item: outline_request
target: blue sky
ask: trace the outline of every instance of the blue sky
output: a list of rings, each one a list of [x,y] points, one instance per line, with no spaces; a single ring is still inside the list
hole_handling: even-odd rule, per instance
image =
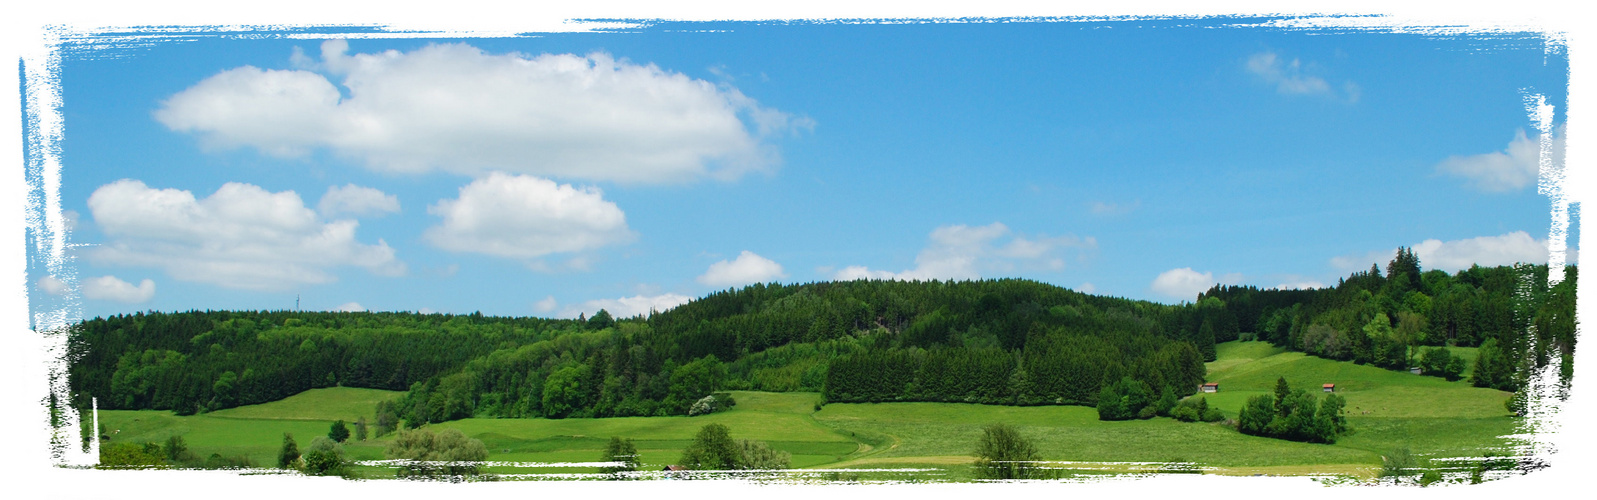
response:
[[[1022,277],[1096,293],[1175,303],[1217,282],[1267,287],[1333,285],[1349,272],[1385,262],[1398,245],[1416,247],[1423,267],[1448,269],[1546,260],[1550,201],[1536,192],[1537,130],[1525,111],[1525,93],[1542,94],[1563,122],[1568,56],[1532,37],[1482,38],[1220,27],[1226,20],[962,24],[815,24],[665,23],[630,32],[554,34],[510,39],[203,39],[67,54],[60,67],[63,119],[61,204],[74,217],[70,271],[54,276],[36,259],[29,276],[35,311],[77,300],[85,317],[145,310],[238,309],[342,308],[552,316],[664,309],[709,292],[759,281],[802,282],[852,278],[951,279]]]

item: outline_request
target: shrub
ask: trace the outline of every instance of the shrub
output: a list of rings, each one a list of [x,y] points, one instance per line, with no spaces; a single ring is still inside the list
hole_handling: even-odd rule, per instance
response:
[[[197,461],[197,457],[193,453],[189,451],[184,440],[181,436],[174,435],[167,438],[163,451],[168,462],[175,464]]]
[[[1206,422],[1215,422],[1224,420],[1223,414],[1216,408],[1211,408],[1204,397],[1200,396],[1187,399],[1180,402],[1171,410],[1170,415],[1180,421],[1189,422],[1201,421]]]
[[[612,437],[604,452],[601,461],[618,463],[618,465],[604,467],[600,468],[600,472],[612,474],[621,472],[636,471],[640,465],[637,449],[632,440],[618,437]]]
[[[1047,470],[1037,467],[1035,463],[1039,458],[1036,448],[1029,440],[1020,435],[1016,429],[1008,425],[1000,423],[987,426],[977,444],[975,468],[978,477],[989,479],[1009,480],[1014,479],[1035,479],[1045,477]]]
[[[1450,381],[1460,380],[1465,367],[1465,361],[1460,357],[1454,355],[1443,346],[1426,350],[1421,357],[1420,364],[1423,374],[1445,378]]]
[[[446,429],[435,434],[426,428],[400,432],[385,450],[385,458],[409,460],[410,463],[400,468],[397,474],[401,477],[430,477],[443,475],[459,477],[478,474],[478,466],[474,462],[484,460],[489,453],[481,440],[466,437],[459,429]]]
[[[144,468],[161,466],[165,464],[165,457],[159,446],[152,443],[141,444],[124,442],[119,442],[101,445],[98,468]]]
[[[791,453],[784,451],[774,450],[762,441],[742,439],[736,441],[739,452],[739,469],[761,470],[785,469],[790,467]]]
[[[312,475],[343,475],[346,471],[346,457],[341,444],[326,436],[317,436],[311,443],[307,452],[303,455],[304,473]]]
[[[1416,475],[1419,473],[1418,462],[1407,447],[1395,449],[1383,456],[1383,467],[1380,473],[1381,478],[1392,478]]]

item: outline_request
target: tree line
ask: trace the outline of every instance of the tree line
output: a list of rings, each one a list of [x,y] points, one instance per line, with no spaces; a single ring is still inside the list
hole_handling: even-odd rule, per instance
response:
[[[1547,265],[1475,266],[1450,274],[1439,269],[1422,270],[1419,258],[1411,249],[1401,248],[1383,272],[1378,266],[1354,273],[1330,287],[1307,290],[1264,290],[1249,286],[1216,286],[1198,296],[1197,305],[1214,304],[1236,320],[1237,334],[1221,328],[1217,340],[1259,340],[1320,357],[1401,370],[1419,367],[1427,374],[1456,380],[1464,370],[1464,362],[1447,347],[1479,347],[1471,381],[1475,386],[1514,391],[1524,386],[1525,375],[1558,359],[1563,365],[1562,381],[1566,386],[1572,374],[1575,328],[1574,314],[1577,268],[1573,265],[1563,268],[1564,280],[1550,287]]]
[[[307,389],[339,385],[407,391],[385,416],[390,428],[471,417],[588,417],[685,415],[705,396],[725,390],[818,391],[830,401],[925,401],[1098,405],[1105,388],[1128,377],[1158,396],[1168,387],[1178,398],[1195,392],[1217,342],[1258,339],[1319,356],[1398,369],[1419,365],[1443,377],[1463,371],[1446,346],[1479,347],[1472,382],[1509,391],[1521,386],[1526,368],[1563,358],[1567,376],[1573,349],[1575,267],[1568,266],[1562,283],[1548,288],[1547,266],[1475,267],[1454,273],[1421,270],[1413,251],[1401,249],[1384,274],[1378,268],[1354,273],[1333,287],[1308,290],[1263,290],[1252,287],[1216,286],[1187,303],[1172,305],[1085,294],[1030,280],[930,281],[866,281],[755,285],[719,291],[664,312],[618,319],[605,312],[573,320],[413,313],[258,311],[148,312],[87,320],[72,327],[70,344],[72,403],[86,409],[91,396],[108,409],[164,409],[186,414],[280,399]]]

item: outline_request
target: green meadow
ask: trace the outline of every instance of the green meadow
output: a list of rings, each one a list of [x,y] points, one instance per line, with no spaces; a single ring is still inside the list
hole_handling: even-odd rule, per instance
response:
[[[1284,377],[1296,388],[1319,389],[1330,382],[1347,401],[1347,417],[1354,430],[1333,445],[1309,444],[1243,435],[1222,424],[1184,423],[1168,418],[1114,422],[1098,421],[1096,409],[1076,406],[1015,407],[949,403],[883,403],[829,404],[816,411],[821,396],[811,393],[732,392],[737,406],[712,415],[586,419],[466,419],[433,425],[458,429],[486,444],[490,461],[549,464],[597,461],[610,436],[632,438],[648,471],[675,462],[696,432],[709,422],[728,425],[734,438],[763,440],[774,448],[791,453],[793,468],[925,468],[911,477],[938,480],[968,480],[973,448],[985,425],[1003,421],[1033,440],[1043,458],[1080,473],[1157,470],[1162,462],[1189,462],[1217,474],[1335,474],[1369,478],[1381,467],[1381,455],[1404,446],[1422,458],[1476,456],[1508,446],[1503,436],[1517,433],[1516,422],[1502,406],[1509,393],[1431,377],[1321,359],[1279,349],[1263,342],[1233,342],[1218,345],[1219,360],[1208,364],[1208,381],[1220,383],[1220,393],[1202,395],[1231,418],[1248,397],[1272,393],[1277,377]],[[247,455],[259,466],[274,466],[284,432],[292,433],[303,450],[316,435],[325,435],[334,420],[372,419],[376,402],[401,396],[400,392],[347,388],[314,389],[280,401],[182,417],[159,411],[101,411],[98,416],[115,441],[158,442],[179,434],[197,454]],[[350,457],[362,460],[380,460],[389,437],[345,444]],[[593,466],[494,467],[486,471],[498,473],[548,473],[595,472]],[[357,472],[370,478],[393,474],[385,468],[365,467]]]

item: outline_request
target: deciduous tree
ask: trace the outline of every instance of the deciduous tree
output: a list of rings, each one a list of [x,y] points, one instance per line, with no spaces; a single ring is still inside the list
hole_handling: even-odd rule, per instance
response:
[[[1046,469],[1039,468],[1036,463],[1039,459],[1039,454],[1030,440],[1022,436],[1014,427],[998,422],[984,428],[982,437],[977,441],[975,468],[977,475],[983,478],[1005,480],[1042,478]]]
[[[599,468],[601,473],[614,473],[638,470],[640,464],[638,452],[632,440],[619,437],[612,437],[607,445],[601,460],[605,462],[613,462],[618,464]]]
[[[732,470],[740,468],[741,455],[735,441],[730,437],[729,428],[721,424],[708,424],[700,429],[679,460],[679,464],[691,470]]]

